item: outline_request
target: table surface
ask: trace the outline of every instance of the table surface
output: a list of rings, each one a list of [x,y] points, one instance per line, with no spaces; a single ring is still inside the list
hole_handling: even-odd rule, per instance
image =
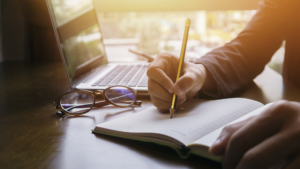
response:
[[[61,63],[38,63],[8,62],[6,63],[0,63],[0,168],[53,168],[57,169],[80,168],[172,168],[221,168],[219,164],[197,156],[193,156],[188,159],[182,159],[177,155],[175,151],[167,147],[141,142],[101,135],[96,135],[91,132],[94,126],[105,121],[128,115],[146,108],[152,105],[149,97],[139,97],[144,102],[142,107],[133,109],[108,107],[92,111],[83,116],[77,117],[69,117],[60,118],[55,115],[56,111],[52,101],[69,90],[67,80]],[[284,79],[280,75],[269,68],[266,68],[263,73],[256,78],[246,89],[235,94],[234,97],[241,97],[253,99],[263,103],[267,103],[283,99],[300,101],[300,89]]]

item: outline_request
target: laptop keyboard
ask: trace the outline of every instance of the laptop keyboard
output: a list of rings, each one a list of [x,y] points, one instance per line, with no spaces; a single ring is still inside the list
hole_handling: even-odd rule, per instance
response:
[[[148,79],[147,74],[146,76],[147,65],[119,65],[112,70],[94,83],[92,86],[110,86],[119,85],[133,87],[147,87]]]
[[[138,82],[139,82],[146,71],[147,70],[147,66],[145,65],[143,66],[142,66],[135,76],[133,78],[128,85],[129,87],[133,87],[137,86]]]

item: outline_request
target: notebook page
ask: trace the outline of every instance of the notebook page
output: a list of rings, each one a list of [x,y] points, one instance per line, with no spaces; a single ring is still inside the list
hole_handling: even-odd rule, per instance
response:
[[[97,125],[95,129],[97,131],[103,128],[122,132],[137,133],[155,133],[169,136],[181,142],[186,145],[209,133],[250,112],[264,105],[252,100],[240,98],[229,99],[215,100],[211,101],[195,99],[189,102],[186,102],[179,111],[178,110],[172,120],[169,114],[163,114],[157,111],[156,107],[152,107],[137,113],[121,118]]]
[[[189,145],[198,145],[196,144],[204,145],[208,147],[212,146],[212,145],[221,133],[223,129],[226,125],[225,125],[218,129],[206,135],[195,141],[191,144]],[[227,125],[232,124],[248,119],[248,118],[253,116],[258,115],[267,108],[274,103],[270,103],[253,111],[233,121],[228,124]]]

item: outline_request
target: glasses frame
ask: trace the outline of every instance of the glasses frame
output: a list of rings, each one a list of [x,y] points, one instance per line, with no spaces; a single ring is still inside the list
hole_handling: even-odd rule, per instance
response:
[[[141,106],[142,102],[143,101],[137,100],[136,99],[136,90],[135,90],[131,88],[130,87],[117,85],[118,86],[111,86],[102,91],[94,90],[82,90],[76,89],[72,91],[66,93],[61,96],[54,101],[54,107],[55,105],[56,109],[60,109],[63,111],[61,112],[59,111],[55,114],[61,117],[65,115],[66,114],[74,116],[79,116],[83,114],[87,113],[94,108],[98,108],[111,104],[117,107],[124,108],[134,106]],[[75,114],[69,113],[61,106],[60,102],[63,97],[71,93],[75,93],[77,92],[83,92],[92,95],[93,99],[93,104],[90,109],[87,110],[81,113],[77,113]],[[134,93],[134,101],[130,104],[125,106],[121,106],[114,103],[109,100],[106,96],[106,91],[107,91],[112,88],[114,88],[115,87],[123,87],[128,89]],[[104,100],[102,101],[96,102],[96,96],[98,95],[102,95]]]

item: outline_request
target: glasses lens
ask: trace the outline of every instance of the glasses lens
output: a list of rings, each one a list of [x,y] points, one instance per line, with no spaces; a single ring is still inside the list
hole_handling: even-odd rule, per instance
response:
[[[105,94],[108,99],[113,103],[119,106],[129,106],[133,104],[135,100],[135,95],[132,90],[129,89],[125,87],[121,87],[117,86],[118,87],[112,87],[107,90],[106,90]]]
[[[60,102],[62,109],[71,114],[75,114],[73,115],[84,113],[88,111],[92,108],[93,104],[93,98],[92,94],[85,92],[80,91],[76,92],[70,93],[62,97]]]

